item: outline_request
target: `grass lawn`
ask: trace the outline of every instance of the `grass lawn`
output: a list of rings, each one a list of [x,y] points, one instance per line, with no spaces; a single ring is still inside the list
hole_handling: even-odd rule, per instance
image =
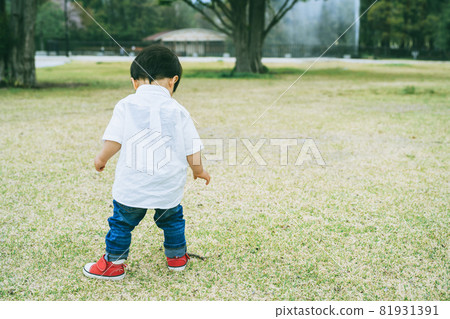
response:
[[[81,272],[84,263],[96,261],[103,252],[108,217],[112,214],[111,190],[117,155],[101,175],[93,169],[93,158],[101,146],[101,138],[116,102],[132,92],[127,63],[80,63],[37,70],[38,82],[47,84],[41,89],[0,89],[0,269],[0,300],[382,300],[449,300],[449,260],[449,95],[450,65],[446,63],[382,65],[346,64],[342,62],[318,63],[252,126],[262,113],[309,65],[268,65],[274,73],[258,78],[229,79],[222,74],[232,66],[224,63],[184,64],[185,74],[175,98],[190,110],[202,138],[224,138],[224,161],[205,161],[213,182],[208,186],[189,177],[183,202],[187,224],[188,252],[203,256],[207,260],[193,259],[185,273],[168,272],[162,249],[163,236],[150,215],[134,230],[127,276],[120,283],[86,279]],[[313,138],[327,165],[323,168],[311,160],[300,166],[294,165],[304,138]],[[241,164],[248,155],[243,143],[243,137],[255,143],[262,137],[267,140],[259,152],[268,165],[258,166],[253,159],[247,166]],[[271,138],[299,138],[299,145],[289,147],[289,165],[280,165],[279,146],[270,145]],[[232,138],[237,139],[237,165],[230,165],[227,141]]]

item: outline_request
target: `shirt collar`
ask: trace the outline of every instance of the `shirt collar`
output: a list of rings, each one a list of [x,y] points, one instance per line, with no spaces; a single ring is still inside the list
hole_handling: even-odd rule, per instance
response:
[[[171,97],[170,93],[166,88],[156,84],[154,85],[147,84],[143,84],[138,87],[136,91],[136,94],[156,94],[163,95],[167,97]]]

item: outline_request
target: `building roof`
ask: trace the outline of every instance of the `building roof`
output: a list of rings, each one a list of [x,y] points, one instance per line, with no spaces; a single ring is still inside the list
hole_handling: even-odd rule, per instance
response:
[[[145,41],[151,41],[174,42],[185,42],[190,41],[194,42],[225,41],[227,36],[225,34],[209,29],[193,28],[184,29],[169,31],[160,32],[153,35],[147,37],[142,40]]]

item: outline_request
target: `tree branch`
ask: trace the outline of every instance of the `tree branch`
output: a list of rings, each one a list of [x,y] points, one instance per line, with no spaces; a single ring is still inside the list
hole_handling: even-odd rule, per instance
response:
[[[233,27],[225,22],[221,16],[219,11],[215,8],[214,8],[209,4],[205,3],[200,0],[196,1],[195,3],[190,0],[181,0],[185,3],[198,12],[211,24],[226,35],[231,36],[232,34]],[[220,21],[222,25],[219,24],[213,19],[205,12],[204,8],[211,10],[219,20]]]
[[[217,5],[222,11],[227,18],[231,21],[232,21],[232,14],[230,10],[225,4],[225,3],[220,0],[212,0],[212,4],[215,5]]]
[[[231,22],[231,24],[225,21],[221,14],[218,11],[215,6],[216,6],[217,2],[221,3],[223,6],[223,3],[219,0],[220,1],[215,1],[213,0],[211,5],[209,7],[210,10],[214,12],[216,16],[223,25],[224,26],[228,29],[231,30],[234,28],[232,26],[233,22],[232,18],[227,16],[229,15],[223,11],[222,6],[221,9],[226,18],[228,18]],[[226,10],[226,7],[225,8]]]
[[[271,15],[272,14],[274,17],[276,14],[276,13],[274,8],[272,4],[272,1],[268,0],[270,1],[267,1],[267,8]]]
[[[300,0],[285,0],[285,1],[280,8],[268,25],[264,31],[263,33],[263,37],[265,37],[276,24],[284,17],[287,12],[293,8],[293,6]]]

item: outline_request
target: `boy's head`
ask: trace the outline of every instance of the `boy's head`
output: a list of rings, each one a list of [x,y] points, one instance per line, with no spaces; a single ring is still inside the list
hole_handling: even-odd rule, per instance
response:
[[[159,83],[159,80],[167,80],[166,82],[173,87],[173,92],[175,92],[181,79],[182,71],[182,67],[177,56],[169,49],[160,45],[151,45],[140,52],[131,64],[130,71],[132,80],[137,81],[142,81],[145,83],[150,83],[155,80]],[[135,83],[134,83],[136,89]]]

